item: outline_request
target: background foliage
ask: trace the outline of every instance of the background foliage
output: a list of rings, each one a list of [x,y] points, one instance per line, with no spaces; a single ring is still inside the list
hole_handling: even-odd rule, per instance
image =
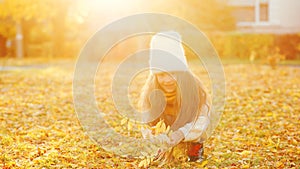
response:
[[[100,28],[114,20],[127,15],[144,12],[156,12],[170,14],[186,20],[197,26],[208,35],[223,60],[237,58],[256,63],[257,60],[270,63],[271,67],[260,64],[225,64],[224,69],[226,76],[226,106],[220,122],[213,135],[205,143],[205,154],[206,160],[202,164],[186,162],[187,158],[180,144],[174,152],[175,160],[171,163],[164,164],[162,168],[297,168],[300,164],[300,137],[299,129],[300,73],[298,65],[290,66],[283,65],[276,67],[279,61],[285,59],[299,59],[300,43],[300,34],[284,34],[280,35],[266,34],[247,34],[236,31],[234,19],[231,15],[232,9],[219,0],[151,0],[114,0],[110,1],[90,0],[0,0],[0,79],[0,168],[136,168],[141,167],[158,168],[158,164],[152,163],[151,159],[122,158],[103,149],[91,140],[82,129],[73,106],[72,89],[73,74],[75,64],[74,59],[87,39]],[[139,135],[137,126],[126,119],[121,119],[114,110],[113,102],[109,99],[111,74],[116,67],[113,61],[108,61],[107,67],[102,67],[94,84],[98,85],[95,92],[100,110],[107,113],[107,120],[115,130],[126,135]],[[210,80],[205,69],[193,60],[196,56],[186,47],[186,52],[192,71],[201,78],[206,86],[210,85]],[[108,54],[110,59],[126,56],[137,49],[135,39],[128,39],[127,43],[120,44],[115,51]],[[22,27],[23,42],[24,52],[26,59],[15,59],[15,41],[17,24]],[[146,78],[141,77],[132,89],[131,98],[139,98],[140,89]],[[7,48],[7,42],[11,42],[11,47]],[[130,147],[136,151],[136,147]]]
[[[298,34],[277,35],[271,34],[255,34],[233,33],[210,33],[209,36],[212,42],[219,53],[220,56],[229,58],[232,57],[244,58],[249,59],[251,56],[257,59],[265,59],[269,56],[275,55],[277,53],[281,54],[287,59],[299,59],[300,55],[299,56],[300,50],[299,51],[300,39],[300,35]]]

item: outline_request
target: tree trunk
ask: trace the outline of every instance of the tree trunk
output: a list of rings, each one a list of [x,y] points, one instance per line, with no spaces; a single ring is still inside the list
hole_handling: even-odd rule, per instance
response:
[[[64,56],[65,35],[65,21],[67,13],[68,10],[62,7],[58,7],[57,12],[58,12],[56,16],[53,19],[53,40],[54,42],[53,49],[54,47],[53,51],[54,57],[60,57]]]
[[[16,57],[19,58],[23,58],[23,39],[22,28],[22,24],[20,23],[16,23]]]
[[[6,47],[6,38],[0,35],[0,57],[2,57],[6,56],[7,52]]]

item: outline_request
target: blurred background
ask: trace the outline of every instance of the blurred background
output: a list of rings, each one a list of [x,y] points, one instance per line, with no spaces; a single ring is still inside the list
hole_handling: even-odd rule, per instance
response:
[[[220,121],[214,133],[205,143],[205,161],[201,164],[188,163],[183,148],[173,151],[177,160],[169,164],[164,168],[297,168],[300,164],[300,50],[300,0],[0,0],[0,168],[137,168],[144,160],[128,158],[122,158],[103,149],[86,135],[75,111],[75,92],[82,92],[84,103],[90,100],[88,89],[94,84],[95,89],[94,96],[101,115],[115,131],[128,136],[140,136],[139,125],[124,117],[117,111],[112,94],[111,82],[114,78],[121,59],[141,49],[149,48],[150,34],[130,37],[119,43],[110,50],[100,64],[92,60],[82,72],[88,78],[88,69],[98,65],[94,80],[88,81],[84,80],[76,81],[74,74],[76,59],[87,40],[103,27],[121,18],[135,14],[155,12],[172,15],[190,22],[206,34],[218,52],[223,64],[226,84],[225,107]],[[213,88],[218,93],[221,83],[213,84],[204,64],[199,63],[199,59],[192,50],[185,46],[190,68],[211,93]],[[149,73],[145,71],[132,77],[128,91],[131,106],[137,105],[141,90]],[[119,78],[121,91],[131,71],[139,62],[128,65],[123,77]],[[121,27],[110,31],[109,37],[113,38],[125,29]],[[96,112],[92,104],[81,108],[87,108],[87,118],[90,112]],[[83,85],[82,90],[74,91],[74,81]],[[110,145],[117,147],[128,145],[117,140]],[[111,140],[111,133],[105,135],[96,135]],[[132,145],[131,150],[136,152],[142,149]],[[149,168],[161,168],[160,164]],[[106,145],[112,142],[102,141]],[[127,95],[117,93],[122,97]],[[142,144],[138,146],[149,148]],[[212,100],[219,102],[218,98]]]
[[[206,33],[217,50],[222,60],[232,62],[252,62],[267,63],[274,65],[281,63],[299,63],[300,55],[300,22],[299,18],[300,4],[300,0],[188,0],[184,1],[180,0],[154,0],[150,1],[142,0],[86,0],[0,0],[0,58],[4,58],[8,59],[15,58],[33,58],[41,60],[55,60],[63,58],[74,59],[78,56],[80,50],[88,39],[100,28],[119,18],[137,13],[150,12],[156,12],[170,14],[184,19],[193,24]],[[112,55],[118,55],[118,51],[122,51],[123,54],[133,52],[137,46],[147,46],[144,41],[136,39],[129,41],[130,45],[125,45],[125,47],[117,47]],[[112,30],[112,35],[116,33],[123,30]]]

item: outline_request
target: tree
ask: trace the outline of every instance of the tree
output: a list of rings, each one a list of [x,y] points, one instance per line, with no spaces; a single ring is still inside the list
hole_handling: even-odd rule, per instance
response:
[[[151,1],[152,10],[169,14],[181,17],[194,24],[202,30],[207,31],[230,31],[235,29],[235,20],[231,13],[233,9],[227,5],[226,1],[222,0],[184,0],[186,1],[178,0],[166,0],[162,1],[158,0]]]
[[[69,10],[72,8],[76,8],[77,2],[81,0],[25,0],[3,0],[0,4],[0,35],[6,38],[11,39],[15,37],[16,33],[16,25],[19,24],[21,25],[23,37],[23,43],[25,47],[25,55],[28,54],[27,50],[30,43],[31,36],[35,26],[40,26],[42,30],[44,25],[53,28],[47,33],[52,35],[53,50],[55,56],[60,56],[64,55],[65,34],[75,30],[73,29],[71,30],[67,28],[72,28],[72,26],[66,27],[66,22],[69,16]],[[76,17],[76,14],[71,15]]]

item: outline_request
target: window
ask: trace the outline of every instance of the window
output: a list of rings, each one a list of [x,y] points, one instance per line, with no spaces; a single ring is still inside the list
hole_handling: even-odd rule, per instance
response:
[[[269,20],[269,7],[268,3],[260,3],[259,6],[259,21],[265,22]]]
[[[265,23],[269,21],[269,0],[260,0],[246,1],[236,0],[231,2],[234,4],[233,16],[235,17],[237,22],[241,25],[249,25],[254,24]]]

